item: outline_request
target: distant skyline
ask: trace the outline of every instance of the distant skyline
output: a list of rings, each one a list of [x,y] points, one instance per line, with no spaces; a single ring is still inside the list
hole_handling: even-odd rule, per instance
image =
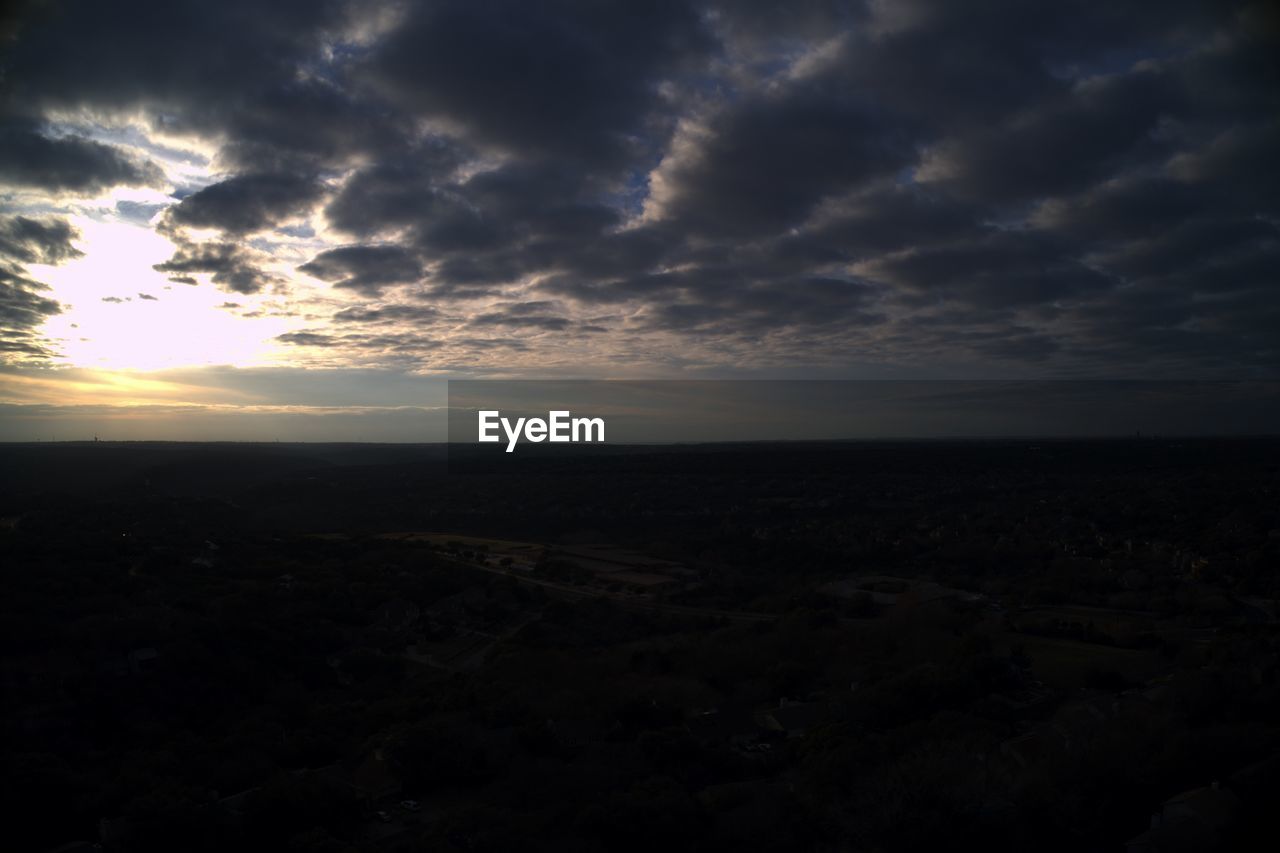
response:
[[[773,379],[1280,379],[1280,15],[1274,2],[1064,2],[884,0],[779,3],[400,0],[13,3],[0,16],[0,440],[66,437],[413,441],[454,378]]]

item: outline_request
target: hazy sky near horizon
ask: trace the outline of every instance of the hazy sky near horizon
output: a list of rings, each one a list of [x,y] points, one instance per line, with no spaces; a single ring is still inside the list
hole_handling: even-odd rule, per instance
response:
[[[172,438],[272,437],[283,428],[317,438],[413,438],[413,412],[439,405],[447,377],[780,378],[1275,378],[1280,375],[1280,20],[1274,3],[877,0],[779,3],[396,0],[61,2],[11,3],[0,26],[0,413],[6,437],[48,436],[50,428]]]

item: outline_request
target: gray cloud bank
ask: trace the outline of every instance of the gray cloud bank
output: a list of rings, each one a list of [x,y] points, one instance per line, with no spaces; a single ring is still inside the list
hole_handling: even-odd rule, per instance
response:
[[[301,273],[365,300],[283,340],[303,351],[388,352],[406,369],[434,367],[501,334],[502,354],[533,362],[561,351],[565,335],[591,339],[600,363],[654,361],[760,367],[968,363],[1069,375],[1274,376],[1280,363],[1280,168],[1280,18],[1268,2],[856,2],[758,3],[418,2],[67,2],[20,11],[4,49],[0,181],[57,194],[155,182],[155,167],[125,150],[47,129],[50,116],[143,113],[157,130],[217,140],[224,180],[187,196],[160,217],[176,253],[158,268],[182,282],[201,272],[232,294],[283,288],[250,240],[316,212],[341,243],[298,266]],[[23,224],[2,232],[6,329],[22,330],[57,309],[15,267],[52,244]],[[190,230],[218,232],[203,243]]]
[[[58,264],[82,254],[71,243],[78,235],[74,228],[64,220],[56,218],[38,219],[24,216],[0,217],[0,361],[6,356],[20,360],[48,358],[54,354],[39,333],[40,327],[46,319],[62,312],[62,305],[44,294],[48,286],[28,276],[26,264]]]

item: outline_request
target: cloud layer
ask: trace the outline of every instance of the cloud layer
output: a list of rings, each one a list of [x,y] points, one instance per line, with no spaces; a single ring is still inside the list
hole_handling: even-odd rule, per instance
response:
[[[1141,375],[1274,376],[1280,364],[1280,168],[1280,19],[1266,2],[1063,2],[804,2],[780,15],[775,4],[666,1],[632,4],[364,0],[68,3],[31,6],[4,47],[0,181],[30,209],[35,192],[47,209],[7,220],[0,230],[6,347],[41,358],[35,331],[59,306],[25,273],[26,265],[64,262],[75,252],[56,220],[63,199],[122,187],[170,186],[172,202],[150,222],[174,244],[173,257],[155,267],[176,282],[289,301],[307,323],[277,340],[297,363],[425,370],[527,368],[721,373],[901,369],[938,373],[1118,376]],[[156,164],[165,140],[185,140],[211,154],[209,179],[195,185]]]

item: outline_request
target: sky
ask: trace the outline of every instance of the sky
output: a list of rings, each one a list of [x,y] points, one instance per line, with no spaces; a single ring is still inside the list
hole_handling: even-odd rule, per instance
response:
[[[11,2],[0,20],[0,439],[105,438],[416,440],[446,400],[445,379],[1280,379],[1280,17],[1273,2],[790,1],[786,3],[336,0],[101,2]]]

